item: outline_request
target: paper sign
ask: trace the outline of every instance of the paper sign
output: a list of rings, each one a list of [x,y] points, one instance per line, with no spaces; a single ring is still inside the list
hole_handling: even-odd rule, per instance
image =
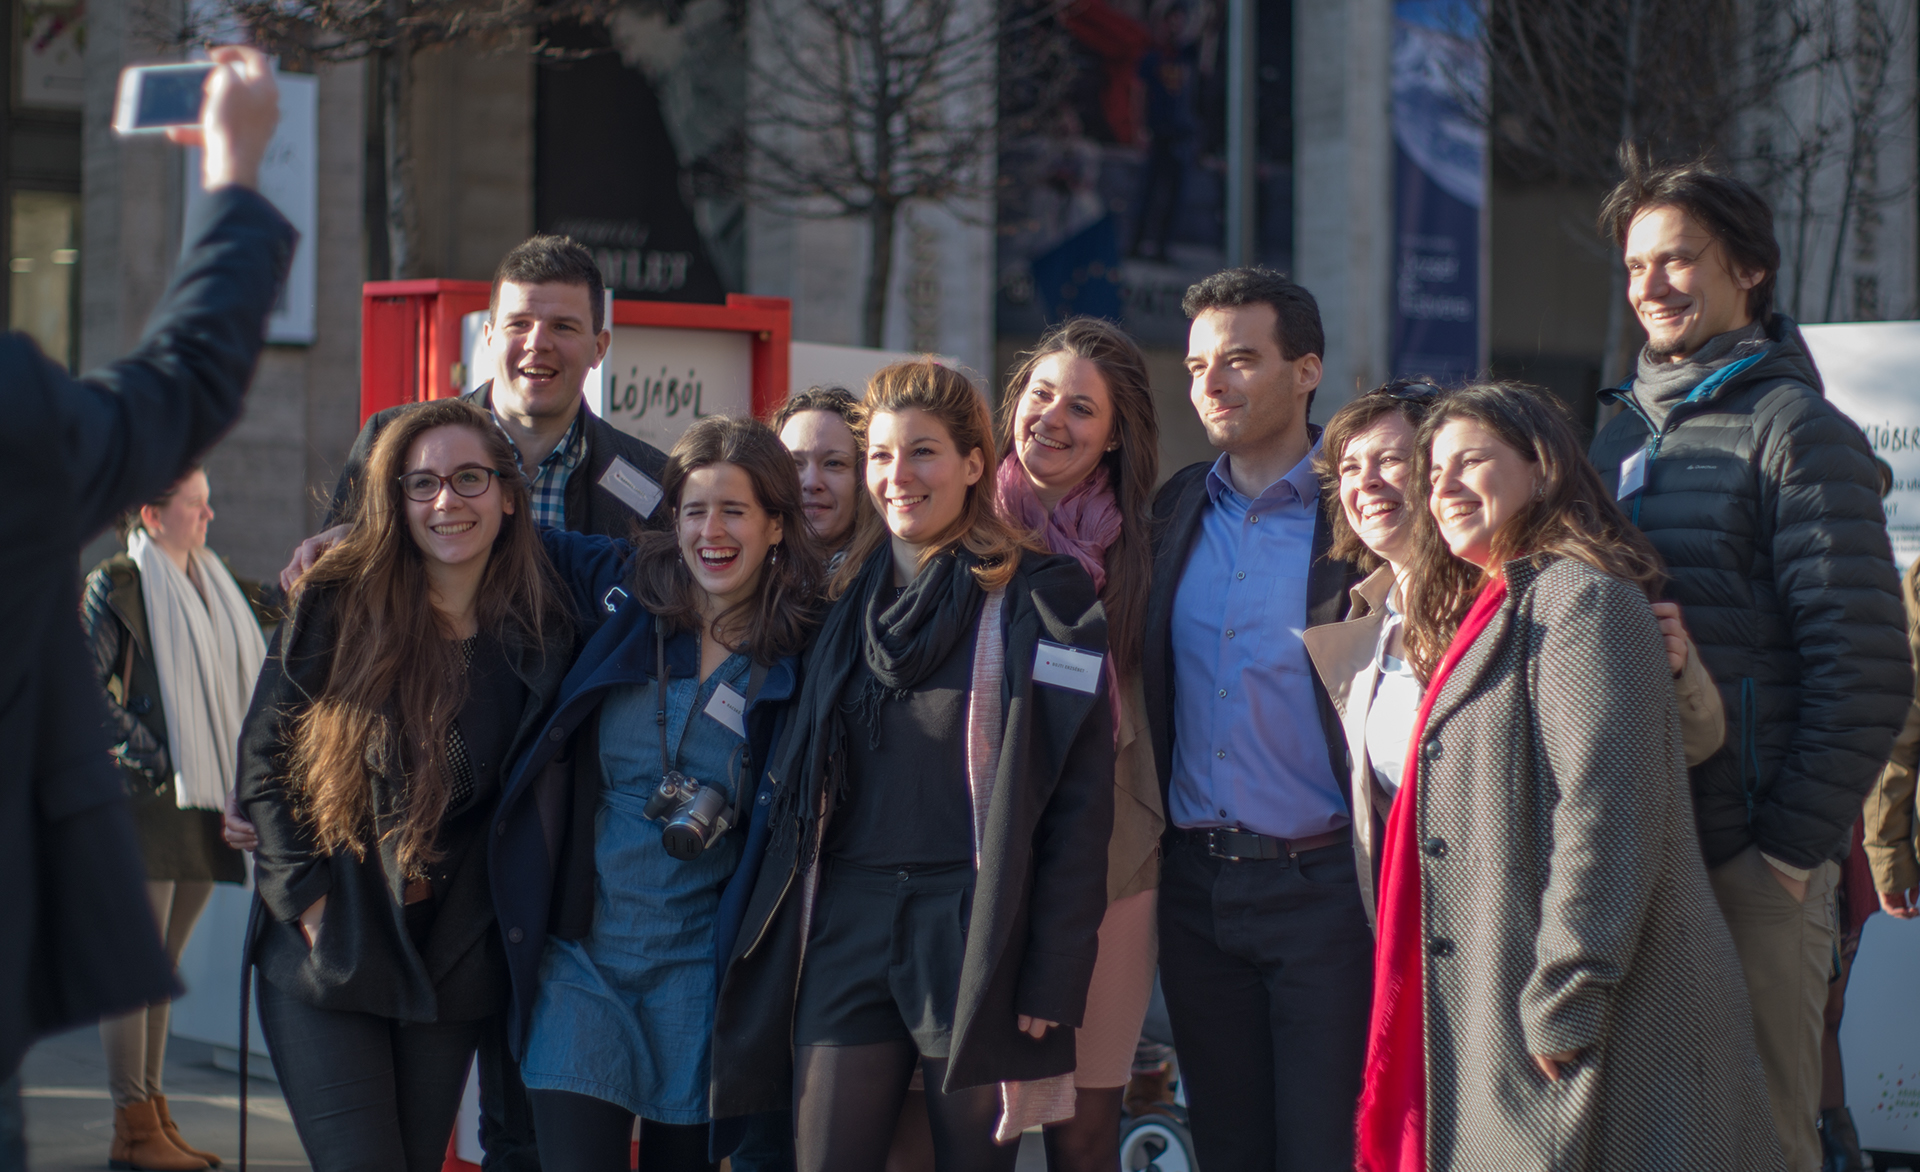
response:
[[[1041,640],[1038,644],[1033,672],[1035,682],[1091,694],[1097,690],[1104,656],[1100,654]]]
[[[1620,470],[1617,500],[1624,500],[1642,490],[1645,486],[1648,458],[1648,449],[1643,445],[1622,461]]]
[[[704,710],[705,714],[723,725],[743,739],[747,736],[745,721],[746,702],[744,698],[727,684],[720,683]]]
[[[620,456],[615,456],[598,483],[618,499],[630,507],[643,519],[649,518],[664,494],[660,485]]]

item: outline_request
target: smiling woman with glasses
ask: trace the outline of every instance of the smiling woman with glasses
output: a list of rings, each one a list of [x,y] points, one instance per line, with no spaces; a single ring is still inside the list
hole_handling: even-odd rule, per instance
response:
[[[476,1044],[506,1004],[509,977],[489,889],[485,835],[507,767],[530,739],[570,663],[571,625],[561,588],[535,533],[527,488],[505,438],[484,411],[457,399],[424,404],[381,433],[350,531],[295,585],[292,613],[265,665],[241,734],[239,803],[258,829],[257,892],[247,954],[261,969],[260,1018],[305,1151],[315,1170],[374,1167],[426,1172],[440,1166]]]

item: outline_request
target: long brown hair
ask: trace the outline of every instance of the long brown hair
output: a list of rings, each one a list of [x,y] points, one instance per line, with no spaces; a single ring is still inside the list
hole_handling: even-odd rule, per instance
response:
[[[1662,560],[1644,535],[1628,521],[1588,461],[1562,406],[1545,391],[1515,383],[1482,383],[1452,391],[1435,406],[1418,429],[1413,480],[1430,496],[1433,439],[1447,423],[1461,419],[1475,420],[1537,467],[1542,489],[1494,534],[1486,571],[1453,555],[1427,507],[1415,510],[1415,553],[1407,574],[1418,587],[1408,598],[1407,658],[1422,681],[1430,678],[1481,587],[1506,563],[1522,558],[1569,557],[1640,587],[1650,599],[1656,598],[1666,578]]]
[[[997,463],[991,415],[985,401],[965,376],[928,358],[891,364],[871,376],[863,403],[869,424],[877,415],[920,410],[939,420],[962,457],[976,449],[981,453],[984,470],[979,480],[968,488],[960,516],[947,531],[926,544],[921,553],[922,566],[938,554],[960,546],[975,554],[979,562],[973,571],[983,590],[1002,589],[1016,572],[1021,549],[1040,549],[1028,533],[1004,521],[992,506]],[[884,524],[857,536],[833,581],[832,595],[842,594],[889,533]]]
[[[379,819],[393,817],[400,862],[411,874],[435,857],[434,844],[450,793],[446,734],[468,696],[463,658],[450,623],[431,603],[425,560],[411,535],[400,480],[416,439],[440,427],[464,427],[480,438],[497,489],[513,510],[503,517],[475,597],[479,631],[504,639],[516,633],[530,646],[542,647],[569,629],[563,591],[535,531],[528,489],[507,440],[487,413],[459,399],[423,403],[386,427],[375,444],[350,517],[352,529],[295,584],[293,627],[300,628],[307,600],[319,591],[332,596],[331,663],[324,688],[295,720],[289,787],[299,814],[311,823],[322,850],[364,858]],[[376,811],[368,772],[370,757],[381,770],[404,778],[402,806],[392,811]]]
[[[782,522],[783,538],[769,553],[755,596],[712,618],[713,634],[718,642],[768,665],[804,649],[817,621],[824,574],[818,548],[805,519],[798,476],[790,454],[770,427],[749,418],[717,416],[698,420],[684,432],[671,451],[661,479],[664,498],[677,516],[688,477],[699,469],[721,464],[737,466],[749,476],[758,505]],[[673,629],[700,630],[702,592],[680,553],[677,526],[666,530],[639,528],[629,576],[636,600]]]
[[[1013,430],[1018,404],[1041,361],[1062,353],[1094,363],[1107,387],[1114,411],[1112,438],[1119,446],[1103,455],[1122,520],[1121,533],[1104,555],[1107,578],[1101,597],[1108,619],[1109,647],[1119,671],[1130,671],[1140,661],[1152,563],[1148,527],[1158,470],[1157,414],[1144,354],[1129,335],[1103,318],[1072,317],[1049,330],[1010,375],[999,413],[1000,459],[1017,459]]]

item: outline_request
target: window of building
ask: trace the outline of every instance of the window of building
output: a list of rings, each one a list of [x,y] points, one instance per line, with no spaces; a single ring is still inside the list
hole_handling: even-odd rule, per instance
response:
[[[76,305],[78,288],[80,198],[75,194],[16,190],[11,199],[9,312],[11,329],[23,331],[33,337],[48,356],[74,369],[77,365]]]

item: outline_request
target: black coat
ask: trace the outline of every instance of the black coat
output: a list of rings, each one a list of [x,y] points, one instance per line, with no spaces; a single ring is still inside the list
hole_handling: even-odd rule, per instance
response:
[[[658,483],[663,476],[666,458],[658,449],[616,428],[583,406],[585,456],[568,480],[565,492],[565,530],[617,538],[632,537],[636,521],[664,527],[668,513],[662,501],[649,517],[642,518],[599,483],[618,455]],[[348,456],[329,506],[325,528],[344,521],[354,488],[363,475],[376,440],[386,425],[418,404],[405,404],[375,413],[366,420]],[[490,407],[491,380],[461,397],[481,407]]]
[[[289,265],[296,233],[272,206],[252,191],[230,187],[211,193],[187,228],[188,247],[140,345],[126,358],[81,380],[72,379],[21,333],[0,339],[0,436],[13,489],[9,508],[0,512],[0,741],[0,889],[6,892],[0,935],[0,1078],[11,1073],[34,1038],[169,997],[176,987],[147,902],[137,845],[119,779],[109,762],[100,686],[90,673],[78,621],[78,550],[122,511],[152,498],[180,477],[234,422],[263,344],[265,320]]]
[[[1728,725],[1724,749],[1690,771],[1703,853],[1712,867],[1753,844],[1793,865],[1807,867],[1844,856],[1864,798],[1886,760],[1914,695],[1904,616],[1871,450],[1859,428],[1824,400],[1818,374],[1791,320],[1775,315],[1769,345],[1754,364],[1725,379],[1698,402],[1675,405],[1658,437],[1629,393],[1607,392],[1628,407],[1596,435],[1590,455],[1609,491],[1616,491],[1622,460],[1653,442],[1644,491],[1622,503],[1664,559],[1672,578],[1667,595],[1681,605],[1701,658],[1721,689]]]
[[[1004,1080],[1030,1080],[1066,1073],[1075,1067],[1074,1032],[1056,1028],[1038,1041],[1015,1028],[1018,1014],[1080,1025],[1097,952],[1097,931],[1106,909],[1106,856],[1112,816],[1113,728],[1104,682],[1095,695],[1034,684],[1032,674],[1039,639],[1105,652],[1105,617],[1086,572],[1070,558],[1027,552],[1005,593],[1005,724],[995,790],[987,821],[957,1001],[946,1084],[949,1090]],[[802,952],[797,835],[775,834],[756,882],[721,986],[713,1039],[713,1116],[720,1118],[786,1109],[791,1100],[793,1019]],[[789,752],[774,767],[776,784],[798,784]]]
[[[1142,669],[1147,715],[1165,809],[1172,810],[1169,789],[1172,772],[1175,709],[1172,634],[1172,611],[1180,581],[1201,528],[1202,511],[1207,504],[1206,477],[1211,461],[1189,465],[1170,478],[1157,494],[1153,508],[1153,574],[1145,623]],[[1315,514],[1305,627],[1344,621],[1350,605],[1350,589],[1360,578],[1353,565],[1330,557],[1331,527],[1324,501]],[[1317,673],[1310,672],[1334,778],[1344,778],[1351,772],[1342,721]]]
[[[404,779],[370,768],[381,841],[362,858],[323,854],[286,792],[294,720],[327,684],[335,638],[331,596],[318,591],[304,600],[273,642],[242,731],[237,789],[242,810],[258,829],[260,844],[255,857],[256,900],[248,932],[248,953],[273,985],[317,1008],[373,1014],[406,1021],[473,1020],[505,1008],[508,984],[506,964],[495,922],[488,872],[486,833],[500,791],[498,786],[477,788],[465,807],[449,810],[438,846],[450,875],[423,952],[409,940],[401,893],[407,879],[397,857],[397,835],[385,833],[404,793]],[[506,642],[506,660],[527,691],[509,753],[484,766],[501,780],[535,732],[571,661],[570,632],[551,634],[545,647]],[[323,896],[328,897],[317,946],[309,950],[298,924],[300,913]]]
[[[86,578],[82,596],[82,622],[86,633],[95,677],[105,690],[112,748],[129,799],[149,880],[245,882],[245,855],[224,843],[219,810],[179,808],[168,749],[167,715],[153,658],[139,566],[123,551],[103,560]],[[278,621],[278,615],[263,599],[257,584],[237,580],[262,625]]]

